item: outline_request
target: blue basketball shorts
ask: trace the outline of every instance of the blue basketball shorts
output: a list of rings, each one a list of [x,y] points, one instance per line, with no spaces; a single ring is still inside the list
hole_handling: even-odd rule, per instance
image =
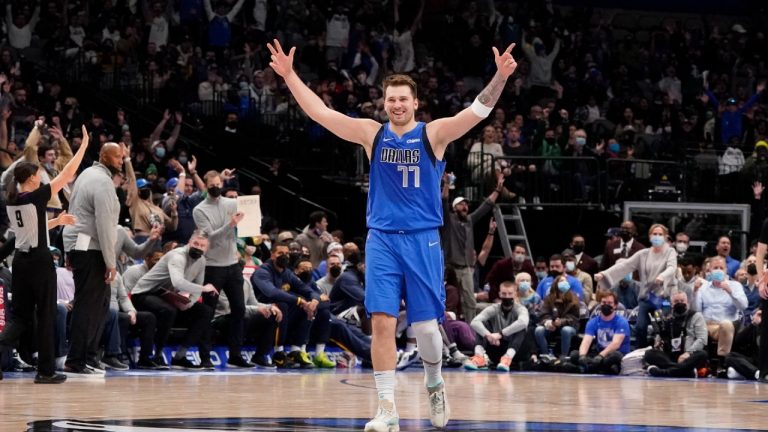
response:
[[[444,262],[438,229],[393,233],[370,229],[365,247],[365,305],[368,314],[381,313],[397,317],[400,309],[401,300],[405,301],[408,323],[436,319],[442,323],[445,309]]]

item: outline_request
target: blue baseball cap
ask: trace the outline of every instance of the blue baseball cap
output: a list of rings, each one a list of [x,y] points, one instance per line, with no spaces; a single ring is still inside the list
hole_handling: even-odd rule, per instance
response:
[[[174,177],[174,178],[169,179],[166,183],[167,188],[176,188],[176,185],[177,187],[179,181],[178,178]]]
[[[138,180],[137,178],[136,185],[138,189],[140,189],[145,188],[150,186],[150,184],[147,180],[143,178],[139,178]]]

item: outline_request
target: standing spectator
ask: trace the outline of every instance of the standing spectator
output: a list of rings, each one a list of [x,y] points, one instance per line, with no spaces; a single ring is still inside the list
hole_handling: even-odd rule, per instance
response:
[[[609,238],[606,242],[600,269],[605,270],[614,265],[619,258],[628,258],[646,247],[636,240],[637,233],[637,229],[634,222],[627,220],[622,223],[618,232],[618,236]],[[612,234],[611,229],[608,234]]]
[[[524,33],[522,48],[530,63],[530,72],[528,76],[528,86],[531,87],[531,97],[534,102],[538,102],[542,98],[551,96],[553,92],[551,88],[552,82],[552,65],[559,52],[561,43],[559,38],[556,40],[551,52],[547,54],[545,44],[538,37],[533,39],[532,44],[525,42],[526,36]]]
[[[585,238],[579,234],[573,234],[570,245],[569,245],[575,256],[578,268],[589,275],[592,276],[598,272],[598,265],[594,258],[588,255],[585,251]]]
[[[65,249],[70,258],[76,287],[71,322],[71,345],[65,368],[67,373],[90,375],[98,368],[97,351],[109,305],[110,285],[117,273],[115,248],[117,233],[116,228],[120,208],[111,177],[123,167],[123,150],[115,143],[106,143],[101,148],[98,162],[81,173],[74,185],[70,202],[70,212],[77,220],[75,225],[65,227],[63,234]],[[87,147],[87,134],[84,130],[82,147]]]
[[[167,12],[164,7],[163,2],[159,1],[152,2],[150,11],[150,1],[146,0],[141,2],[143,6],[143,11],[146,23],[149,28],[148,46],[154,45],[157,49],[161,49],[167,45],[169,39],[170,25]]]
[[[470,214],[468,202],[463,196],[455,198],[449,208],[448,196],[449,188],[448,182],[444,181],[442,194],[444,223],[442,236],[444,244],[445,262],[455,270],[461,286],[461,306],[464,316],[464,321],[470,323],[476,314],[476,302],[474,290],[474,269],[476,253],[474,247],[474,231],[473,226],[492,209],[503,188],[503,174],[498,174],[496,188],[477,209]]]
[[[494,159],[499,158],[504,156],[504,152],[500,143],[497,142],[495,128],[491,125],[487,125],[483,130],[482,141],[473,143],[467,158],[467,166],[474,182],[482,181],[488,176],[492,175],[496,171],[500,170],[498,163],[494,166]]]
[[[239,13],[245,1],[246,0],[239,0],[227,11],[228,3],[219,0],[215,12],[213,10],[211,6],[211,0],[204,0],[204,5],[207,17],[209,22],[208,27],[208,46],[219,49],[228,48],[230,44],[232,35],[231,24]]]
[[[618,262],[608,269],[595,275],[595,281],[599,283],[605,279],[607,285],[611,287],[616,286],[621,279],[630,274],[637,273],[640,289],[638,294],[639,304],[639,310],[636,327],[637,348],[643,348],[648,345],[647,338],[647,328],[650,322],[649,314],[661,307],[662,300],[669,297],[670,293],[676,290],[677,252],[667,244],[668,229],[663,225],[654,223],[649,230],[649,237],[653,247],[641,250],[624,261]]]
[[[343,55],[349,43],[350,25],[348,18],[347,12],[343,9],[341,5],[336,5],[333,13],[326,23],[326,38],[325,42],[326,50],[326,61],[333,62],[337,68],[341,67]]]
[[[6,6],[6,27],[8,35],[8,42],[14,49],[23,50],[30,47],[34,30],[39,20],[40,8],[39,3],[37,3],[31,17],[28,17],[18,11],[14,14],[12,8],[12,3],[8,2]]]
[[[209,196],[193,210],[193,216],[198,228],[207,234],[210,245],[206,253],[205,283],[213,285],[219,290],[225,292],[231,308],[228,336],[229,354],[227,366],[237,368],[251,368],[255,365],[244,359],[241,352],[243,340],[245,306],[242,287],[243,283],[242,270],[238,262],[236,227],[245,215],[237,210],[237,200],[222,197],[222,183],[221,174],[216,171],[210,171],[203,177]],[[203,301],[214,311],[218,300],[217,295],[203,295]]]
[[[720,119],[721,143],[726,144],[735,136],[740,142],[743,137],[743,117],[747,110],[760,98],[761,94],[765,88],[765,83],[759,83],[756,88],[755,94],[740,107],[735,98],[729,98],[726,102],[726,106],[724,110],[721,107],[716,95],[710,90],[708,86],[705,86],[705,95],[701,98],[705,103],[711,101],[715,108],[720,114]]]

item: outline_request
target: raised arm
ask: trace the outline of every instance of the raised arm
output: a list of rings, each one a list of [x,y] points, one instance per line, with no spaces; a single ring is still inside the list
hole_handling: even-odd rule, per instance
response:
[[[343,139],[363,146],[370,157],[372,142],[381,126],[378,122],[368,119],[355,119],[342,114],[327,107],[319,97],[301,80],[293,69],[293,61],[296,47],[291,48],[288,54],[285,54],[279,42],[276,38],[272,44],[266,44],[272,55],[270,65],[276,73],[285,79],[286,84],[301,108],[309,117],[339,137]]]
[[[233,22],[236,17],[239,13],[245,1],[246,0],[238,0],[236,4],[235,4],[227,15],[227,17],[228,21]]]
[[[126,206],[131,207],[138,200],[138,189],[136,183],[136,177],[130,156],[130,149],[123,143],[119,143],[123,152],[124,167],[126,176]]]
[[[516,44],[512,43],[500,54],[496,47],[492,47],[497,67],[497,71],[491,81],[481,92],[470,107],[466,108],[454,116],[436,120],[427,124],[427,133],[435,155],[438,159],[442,159],[447,145],[465,134],[491,113],[503,90],[508,78],[515,71],[517,64],[511,53]]]
[[[89,137],[88,136],[88,132],[85,126],[83,124],[82,128],[83,140],[77,152],[56,177],[51,180],[51,194],[54,195],[58,193],[63,187],[73,180],[76,174],[77,170],[81,163],[88,146]]]
[[[170,119],[171,115],[170,110],[166,109],[163,114],[163,117],[154,130],[150,136],[146,149],[147,151],[151,151],[151,147],[153,143],[159,140],[168,120]]]
[[[165,141],[167,152],[170,153],[174,150],[175,145],[179,137],[180,133],[181,126],[183,121],[183,117],[182,113],[178,112],[174,114],[174,121],[175,119],[173,130],[172,128],[171,136],[167,139]]]

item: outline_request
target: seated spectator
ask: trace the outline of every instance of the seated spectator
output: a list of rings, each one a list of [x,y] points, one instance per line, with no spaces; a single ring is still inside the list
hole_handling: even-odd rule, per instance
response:
[[[328,270],[327,273],[315,282],[321,294],[329,295],[334,285],[342,274],[342,261],[343,255],[329,254],[327,260],[325,262]]]
[[[620,304],[624,305],[624,307],[630,310],[634,309],[639,306],[638,297],[640,289],[639,283],[633,279],[633,273],[628,273],[625,277],[620,280],[616,286],[612,287],[612,291],[617,294],[617,298]],[[620,259],[617,264],[625,260],[624,259]]]
[[[250,280],[244,280],[243,286],[245,301],[245,338],[257,342],[257,349],[250,361],[260,368],[272,369],[276,367],[269,357],[269,353],[274,345],[276,330],[283,317],[280,308],[273,304],[260,303],[256,298]],[[219,297],[212,324],[213,328],[225,333],[229,328],[228,317],[231,310],[226,295],[223,291]]]
[[[672,315],[663,321],[657,341],[652,349],[646,351],[644,361],[649,364],[648,372],[651,376],[660,377],[695,377],[697,369],[703,366],[708,357],[705,350],[707,343],[707,328],[705,320],[702,314],[688,308],[687,296],[682,292],[677,292],[672,295]]]
[[[527,359],[528,353],[522,352],[528,347],[525,343],[529,318],[527,309],[518,302],[515,302],[515,292],[517,288],[513,282],[506,282],[501,285],[499,295],[502,303],[490,305],[472,320],[471,326],[480,338],[480,342],[475,346],[475,355],[464,363],[464,367],[469,370],[488,369],[490,362],[496,363],[496,370],[508,372],[517,353],[521,354],[520,358]]]
[[[326,257],[329,257],[333,254],[337,254],[341,258],[343,258],[343,248],[342,244],[334,241],[329,244],[326,249]],[[317,266],[313,272],[313,280],[316,281],[325,276],[327,272],[327,258],[321,261]]]
[[[762,320],[762,310],[758,309],[751,315],[749,324],[742,328],[735,337],[731,353],[727,354],[724,361],[727,377],[733,379],[759,380],[765,383],[765,374],[761,374],[756,365],[759,365],[759,341],[762,330],[761,328]]]
[[[584,373],[598,373],[614,375],[618,375],[620,371],[622,358],[630,352],[630,329],[627,320],[616,313],[617,302],[615,294],[609,291],[600,291],[598,295],[598,302],[600,306],[600,316],[593,317],[588,321],[583,339],[578,351],[572,351],[571,356],[571,363],[578,365],[580,371]]]
[[[668,229],[663,225],[654,223],[649,230],[649,236],[652,247],[638,251],[625,261],[618,263],[594,276],[596,282],[606,281],[608,286],[618,285],[618,281],[631,273],[636,273],[639,277],[638,281],[640,289],[638,294],[639,304],[639,310],[636,327],[636,341],[638,349],[648,345],[647,336],[647,327],[649,323],[649,313],[661,308],[662,300],[669,297],[670,292],[676,288],[676,280],[675,276],[677,268],[676,251],[667,244]]]
[[[746,307],[743,312],[744,320],[744,324],[748,323],[751,318],[754,311],[760,308],[760,297],[757,285],[757,280],[756,267],[754,263],[746,265],[746,268],[742,267],[736,273],[734,279],[741,284],[748,302]],[[751,270],[754,273],[750,273]]]
[[[565,276],[558,276],[553,283],[558,289],[551,289],[548,295],[544,298],[540,309],[539,324],[535,330],[535,336],[539,351],[539,359],[551,362],[555,360],[549,348],[549,340],[556,334],[560,334],[561,357],[566,357],[570,352],[571,339],[576,335],[579,324],[580,307],[577,297],[571,292],[569,284]]]
[[[202,293],[207,292],[218,294],[217,288],[210,284],[202,285],[206,261],[203,255],[208,249],[208,238],[204,233],[197,231],[192,236],[188,245],[173,250],[164,255],[134,286],[131,299],[137,310],[150,312],[155,315],[157,326],[155,337],[155,354],[152,360],[157,366],[167,367],[162,351],[166,344],[177,316],[187,323],[187,331],[170,365],[175,369],[197,370],[204,369],[213,370],[213,365],[210,359],[210,322],[213,316],[213,309],[201,302],[197,301]],[[196,344],[200,349],[200,364],[196,365],[186,358],[187,349]],[[185,297],[186,301],[180,300],[179,297]]]
[[[689,304],[693,304],[694,298],[694,293],[701,285],[704,281],[699,275],[699,267],[693,257],[688,252],[683,257],[678,259],[678,270],[676,275],[677,281],[677,290],[686,293]]]
[[[531,277],[528,273],[524,272],[516,274],[515,283],[518,288],[517,299],[518,297],[520,303],[529,310],[530,323],[537,323],[542,301],[541,297],[536,292],[533,288]]]
[[[592,305],[594,294],[592,276],[578,268],[577,263],[578,262],[575,256],[572,252],[567,252],[562,255],[565,260],[565,268],[566,274],[575,278],[581,283],[584,294],[584,302],[588,305]]]
[[[311,318],[312,324],[308,342],[315,346],[315,350],[313,360],[315,366],[321,368],[333,368],[336,366],[334,361],[330,360],[325,353],[325,349],[330,335],[330,320],[331,314],[329,296],[322,293],[312,280],[312,274],[313,268],[308,256],[301,259],[294,270],[295,275],[312,290],[314,294],[319,295],[320,302],[314,314]],[[361,278],[364,280],[364,273]]]
[[[709,259],[709,270],[712,280],[702,284],[695,294],[694,310],[701,312],[705,318],[710,339],[718,342],[717,355],[721,358],[730,353],[736,329],[739,324],[742,312],[748,304],[743,288],[738,282],[730,280],[726,272],[726,260],[720,256],[716,256]]]
[[[532,282],[532,286],[537,287],[539,282],[543,280],[549,276],[549,264],[547,258],[542,256],[535,259],[534,264],[534,273],[535,274],[531,275],[532,279],[535,277],[537,281],[534,285]]]
[[[365,298],[365,289],[364,285],[365,277],[365,262],[357,262],[347,268],[336,281],[329,295],[330,301],[331,312],[338,317],[345,320],[351,324],[359,326],[365,335],[372,335],[371,321],[366,312],[364,304]]]
[[[315,368],[308,355],[301,347],[307,343],[312,325],[312,320],[320,303],[320,295],[316,293],[305,283],[300,280],[289,268],[289,248],[287,242],[277,242],[272,245],[272,258],[253,273],[251,280],[257,300],[262,303],[276,303],[283,313],[283,319],[280,324],[279,339],[276,346],[273,360],[278,368]],[[290,352],[286,354],[283,347],[289,343]]]
[[[583,288],[578,279],[565,273],[565,260],[562,255],[557,254],[550,256],[549,265],[549,275],[538,283],[536,292],[542,299],[546,297],[555,278],[559,276],[565,276],[574,294],[577,295],[580,301],[584,301],[584,295]]]

